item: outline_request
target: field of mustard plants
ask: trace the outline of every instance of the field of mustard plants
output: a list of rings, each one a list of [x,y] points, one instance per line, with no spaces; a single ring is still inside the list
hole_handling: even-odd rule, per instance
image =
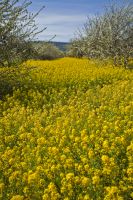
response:
[[[133,178],[133,164],[132,160],[133,150],[133,143],[132,139],[133,127],[133,71],[120,68],[114,68],[108,64],[104,66],[85,59],[65,58],[55,61],[28,61],[24,66],[28,68],[34,66],[29,75],[21,80],[21,87],[14,88],[12,95],[8,95],[0,100],[0,199],[3,200],[128,200],[133,199],[133,188],[132,184]]]

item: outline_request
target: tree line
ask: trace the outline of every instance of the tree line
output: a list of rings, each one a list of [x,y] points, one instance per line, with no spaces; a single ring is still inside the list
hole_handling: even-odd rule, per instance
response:
[[[82,30],[79,31],[76,37],[72,40],[68,51],[66,55],[77,57],[84,57],[104,60],[105,59],[111,59],[115,65],[120,65],[127,66],[128,62],[133,55],[133,5],[131,4],[118,6],[117,4],[112,4],[105,8],[104,12],[100,15],[96,15],[92,17],[88,17],[87,21],[84,25]],[[28,11],[29,6],[33,3],[28,0],[0,0],[0,66],[6,66],[10,67],[21,63],[31,58],[36,59],[56,59],[65,55],[57,48],[46,42],[42,44],[37,43],[33,42],[36,38],[37,35],[46,29],[46,26],[41,30],[39,30],[35,22],[35,19],[44,8],[44,6],[40,8],[40,9],[37,13],[33,14]]]

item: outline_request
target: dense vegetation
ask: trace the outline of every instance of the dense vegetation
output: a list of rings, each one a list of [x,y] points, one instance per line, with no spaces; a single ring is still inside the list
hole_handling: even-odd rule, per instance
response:
[[[47,200],[69,200],[90,200],[115,200],[128,200],[133,198],[132,187],[132,165],[133,143],[132,144],[133,121],[132,98],[133,72],[122,68],[114,68],[110,65],[104,66],[85,59],[64,58],[56,61],[28,61],[25,66],[22,66],[19,74],[24,74],[24,76],[16,76],[16,81],[21,85],[15,84],[8,73],[8,79],[14,86],[12,95],[5,96],[0,102],[0,198],[3,200],[22,200],[26,199]],[[29,73],[25,75],[25,69],[30,69]],[[0,71],[6,70],[1,67]]]

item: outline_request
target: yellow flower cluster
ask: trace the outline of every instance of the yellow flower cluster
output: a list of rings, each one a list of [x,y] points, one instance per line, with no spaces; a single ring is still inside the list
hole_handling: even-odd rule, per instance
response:
[[[18,90],[14,88],[13,95],[5,97],[0,103],[0,200],[65,200],[124,200],[133,198],[132,188],[133,176],[133,162],[132,158],[133,152],[133,144],[132,140],[133,126],[133,78],[133,72],[120,68],[114,68],[111,66],[104,66],[96,65],[95,62],[84,59],[65,58],[54,61],[29,61],[25,64],[27,68],[32,66],[36,67],[30,73]]]

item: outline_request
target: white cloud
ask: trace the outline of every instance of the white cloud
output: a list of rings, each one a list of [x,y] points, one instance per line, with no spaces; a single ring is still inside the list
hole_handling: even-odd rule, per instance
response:
[[[36,21],[40,30],[41,29],[44,27],[47,27],[47,29],[37,37],[40,39],[45,40],[49,39],[54,35],[56,35],[56,38],[53,40],[60,41],[68,41],[74,36],[74,32],[79,28],[82,27],[85,22],[86,22],[87,18],[86,16],[82,14],[76,15],[62,15],[56,14],[48,15],[44,13],[37,16]]]
[[[73,23],[85,22],[87,18],[85,15],[56,15],[58,14],[52,15],[48,15],[48,16],[44,14],[40,14],[36,19],[36,21],[40,24],[52,24],[61,23],[65,22],[64,23],[68,22]]]

